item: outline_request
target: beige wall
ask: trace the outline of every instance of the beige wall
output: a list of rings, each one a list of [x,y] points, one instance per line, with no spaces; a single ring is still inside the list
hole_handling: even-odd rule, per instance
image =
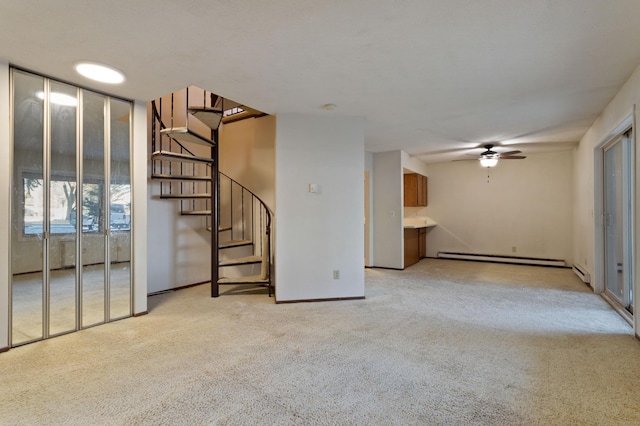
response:
[[[271,210],[275,212],[275,128],[276,118],[271,115],[258,118],[247,119],[227,124],[223,124],[220,133],[219,155],[220,159],[220,170],[253,192],[264,201]]]
[[[501,161],[496,168],[488,169],[479,167],[478,162],[453,162],[429,164],[428,185],[429,206],[425,208],[416,210],[414,214],[429,216],[439,224],[427,234],[427,256],[434,257],[441,251],[562,259],[570,266],[572,262],[573,151],[564,151],[551,153],[527,155],[527,159],[515,161]]]

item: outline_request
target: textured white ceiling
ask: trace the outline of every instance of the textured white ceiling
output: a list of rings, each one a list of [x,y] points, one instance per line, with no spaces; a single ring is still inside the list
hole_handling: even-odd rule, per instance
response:
[[[515,143],[525,152],[564,147],[579,139],[640,62],[640,0],[339,0],[214,1],[210,0],[98,0],[0,0],[0,58],[21,67],[127,98],[149,100],[189,85],[199,86],[267,113],[339,114],[365,117],[367,151],[404,150],[412,154],[427,154],[426,161],[442,160],[474,151],[465,150],[488,142]],[[82,58],[111,64],[127,73],[127,83],[117,87],[92,84],[75,74],[71,65]],[[328,102],[338,105],[332,113],[319,108]]]

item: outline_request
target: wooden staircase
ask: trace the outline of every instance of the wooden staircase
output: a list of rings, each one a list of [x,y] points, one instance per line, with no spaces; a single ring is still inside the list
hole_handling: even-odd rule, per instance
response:
[[[160,199],[176,200],[180,205],[180,214],[184,216],[200,216],[204,218],[204,227],[211,232],[211,297],[219,297],[219,285],[238,284],[266,286],[270,298],[273,292],[273,285],[271,277],[271,212],[264,202],[248,189],[235,180],[219,171],[218,152],[218,129],[225,120],[225,112],[239,105],[195,86],[191,86],[181,91],[152,101],[152,158],[151,178],[160,182]]]

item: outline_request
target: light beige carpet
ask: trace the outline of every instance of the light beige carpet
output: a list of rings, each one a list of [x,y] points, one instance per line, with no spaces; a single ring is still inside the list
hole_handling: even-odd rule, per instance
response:
[[[150,314],[89,329],[61,337],[17,348],[0,355],[0,425],[78,424],[149,425],[292,425],[388,425],[392,424],[449,425],[549,425],[640,425],[640,343],[633,337],[631,328],[599,297],[591,293],[568,269],[562,269],[426,259],[404,271],[366,270],[366,300],[275,305],[263,291],[224,288],[221,298],[210,299],[207,285],[149,298]]]

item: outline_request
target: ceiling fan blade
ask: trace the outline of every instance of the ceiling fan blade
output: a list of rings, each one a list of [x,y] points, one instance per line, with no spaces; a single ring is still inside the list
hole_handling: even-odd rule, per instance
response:
[[[517,154],[519,154],[523,151],[517,150],[512,150],[514,151],[510,151],[501,153],[500,154],[501,157],[506,156],[511,156]]]
[[[452,160],[450,161],[479,161],[479,158],[466,158],[462,159],[458,159]]]
[[[525,156],[505,156],[507,157],[500,156],[500,160],[513,159],[524,159],[527,157]]]

